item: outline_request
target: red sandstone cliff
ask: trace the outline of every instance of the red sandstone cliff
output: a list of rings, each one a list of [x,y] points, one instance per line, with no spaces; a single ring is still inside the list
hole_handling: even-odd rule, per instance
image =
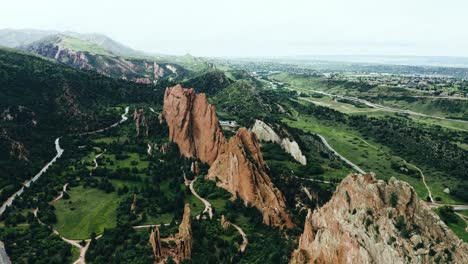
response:
[[[215,160],[218,155],[219,147],[225,143],[225,138],[219,125],[218,120],[214,106],[208,104],[205,94],[196,94],[194,90],[184,88],[180,85],[171,88],[167,88],[165,93],[163,115],[169,127],[169,138],[177,143],[182,154],[186,157],[198,157],[201,161],[211,165]]]
[[[235,136],[230,139],[228,143],[224,145],[218,157],[209,170],[207,178],[217,182],[217,185],[232,193],[234,197],[238,197],[244,200],[245,206],[253,206],[259,209],[263,216],[263,222],[268,225],[279,226],[286,225],[288,228],[294,226],[285,210],[285,204],[283,196],[278,189],[273,186],[267,173],[269,166],[264,162],[259,143],[254,133],[250,133],[244,128],[240,128]]]
[[[268,167],[263,159],[258,141],[255,134],[249,132],[244,128],[239,129],[236,135],[227,142],[218,121],[215,108],[209,104],[204,94],[196,94],[193,89],[187,89],[178,85],[171,88],[167,88],[165,93],[163,114],[169,128],[170,139],[177,143],[182,154],[187,157],[196,157],[211,166],[208,174],[208,178],[216,181],[219,186],[227,190],[235,196],[244,200],[246,206],[253,206],[259,209],[263,216],[263,222],[269,225],[293,227],[293,225],[287,213],[284,198],[278,189],[273,186],[267,173]]]
[[[377,180],[373,174],[362,175],[358,174],[352,174],[343,180],[328,203],[313,213],[309,212],[306,219],[304,231],[300,239],[298,248],[293,254],[291,263],[437,263],[468,263],[468,245],[460,240],[418,196],[409,184],[392,178],[388,183],[382,180]]]
[[[183,260],[187,260],[191,258],[192,244],[192,235],[190,206],[187,204],[185,204],[183,218],[179,226],[179,230],[177,234],[173,236],[166,238],[161,238],[159,228],[157,225],[150,235],[149,242],[152,248],[156,263],[164,263],[170,255],[176,263],[178,263]],[[171,247],[169,242],[175,242],[175,247]],[[162,242],[166,242],[166,246],[162,246]]]

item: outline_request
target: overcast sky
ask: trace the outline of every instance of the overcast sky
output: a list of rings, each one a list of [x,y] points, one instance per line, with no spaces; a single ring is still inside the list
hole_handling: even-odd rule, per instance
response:
[[[146,51],[170,54],[182,54],[189,53],[199,56],[263,56],[367,54],[392,55],[468,56],[468,0],[289,0],[285,1],[273,0],[115,0],[2,0],[0,12],[0,28],[12,28],[19,29],[28,28],[105,34],[133,48]]]

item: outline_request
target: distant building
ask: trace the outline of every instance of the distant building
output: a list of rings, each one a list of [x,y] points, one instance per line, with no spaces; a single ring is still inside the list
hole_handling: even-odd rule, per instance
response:
[[[239,126],[236,121],[224,121],[220,120],[219,123],[223,128],[231,130],[232,129],[239,127]]]

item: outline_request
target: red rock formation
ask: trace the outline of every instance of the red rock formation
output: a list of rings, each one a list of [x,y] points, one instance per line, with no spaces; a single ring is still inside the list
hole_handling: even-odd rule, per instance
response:
[[[160,260],[163,256],[163,250],[161,246],[161,241],[159,228],[157,225],[151,233],[150,237],[149,242],[151,246],[156,260]]]
[[[416,194],[413,188],[408,184],[393,178],[387,183],[382,180],[377,180],[373,174],[352,174],[343,180],[335,192],[331,200],[321,208],[307,215],[304,231],[300,239],[298,248],[293,254],[291,263],[436,263],[468,263],[468,244],[462,242]]]
[[[143,109],[135,109],[133,114],[133,118],[135,122],[135,124],[137,135],[135,136],[139,136],[140,134],[140,128],[144,128],[145,129],[144,132],[145,136],[148,136],[149,132],[149,125],[150,123],[148,119],[145,114]],[[151,122],[152,125],[155,125],[154,122]]]
[[[201,161],[211,165],[218,155],[219,147],[225,143],[225,138],[219,125],[218,120],[214,106],[208,104],[205,94],[196,94],[193,89],[186,89],[179,85],[171,88],[167,88],[165,93],[163,115],[169,127],[169,136],[171,140],[177,143],[182,154],[186,157],[198,157]]]
[[[163,114],[169,128],[170,139],[177,143],[182,154],[186,157],[196,157],[211,166],[207,178],[216,181],[217,185],[231,192],[235,197],[239,197],[244,200],[246,206],[254,206],[262,212],[264,223],[269,225],[293,227],[293,225],[287,213],[284,198],[278,189],[274,187],[266,173],[269,169],[263,159],[258,141],[255,134],[249,132],[244,128],[239,129],[236,135],[227,142],[220,127],[214,107],[208,104],[205,94],[196,94],[193,89],[184,89],[181,85],[166,89]]]
[[[254,133],[249,132],[244,128],[240,128],[235,136],[230,139],[228,143],[224,145],[218,157],[209,170],[207,178],[217,182],[217,185],[227,190],[235,196],[243,199],[246,206],[253,206],[259,209],[263,216],[263,222],[268,225],[293,227],[293,225],[285,209],[286,208],[284,198],[278,189],[273,186],[266,172],[269,170],[267,165],[263,159],[259,143]]]
[[[155,229],[151,232],[149,242],[151,246],[157,263],[164,263],[170,255],[174,261],[178,263],[183,260],[187,260],[191,258],[192,242],[191,214],[191,212],[189,204],[185,204],[183,218],[179,226],[179,230],[177,234],[173,237],[163,238],[161,240],[160,234],[159,227],[155,227]],[[175,248],[170,246],[170,243],[163,247],[160,241],[168,242],[170,241],[175,242]]]
[[[191,212],[189,204],[185,204],[184,211],[182,222],[179,226],[179,231],[176,237],[177,253],[177,260],[182,260],[191,259],[192,241],[191,216]]]

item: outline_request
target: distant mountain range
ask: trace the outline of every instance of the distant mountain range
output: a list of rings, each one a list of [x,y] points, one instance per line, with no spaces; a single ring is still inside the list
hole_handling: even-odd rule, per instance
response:
[[[71,37],[96,45],[116,55],[122,55],[126,56],[133,55],[144,55],[144,53],[133,49],[115,41],[107,36],[100,34],[82,34],[68,31],[64,32],[46,30],[24,29],[17,30],[13,29],[0,29],[0,45],[13,48],[21,47],[25,47],[33,43],[41,40],[49,36],[60,35]]]
[[[47,57],[77,69],[95,71],[106,76],[128,80],[140,83],[154,84],[162,80],[174,81],[177,80],[182,80],[196,72],[209,69],[213,66],[202,59],[190,56],[191,55],[181,56],[150,55],[140,51],[137,51],[104,35],[98,34],[83,34],[72,32],[67,32],[32,30],[27,29],[21,30],[4,29],[0,31],[0,45],[18,49]]]

